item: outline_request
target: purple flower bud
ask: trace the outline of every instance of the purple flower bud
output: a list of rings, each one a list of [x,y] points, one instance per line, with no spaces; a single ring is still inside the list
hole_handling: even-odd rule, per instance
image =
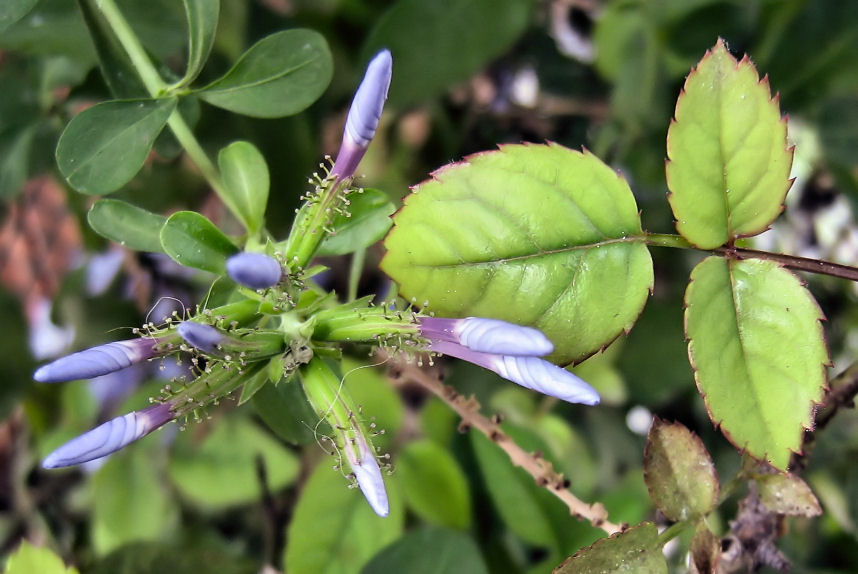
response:
[[[597,391],[584,381],[572,373],[549,362],[534,356],[516,356],[476,352],[453,342],[440,341],[430,344],[431,350],[465,360],[493,371],[502,377],[522,386],[571,403],[595,405],[601,401]]]
[[[421,335],[433,341],[445,341],[457,343],[471,350],[486,353],[521,356],[543,356],[553,352],[553,344],[539,329],[521,326],[500,320],[472,317],[457,319],[426,317],[419,317]]]
[[[117,371],[155,356],[154,348],[157,342],[155,339],[141,338],[110,343],[90,348],[61,358],[39,368],[34,374],[34,379],[39,382],[46,383],[62,382],[80,379],[87,379]]]
[[[217,353],[217,347],[224,339],[224,335],[217,329],[211,326],[191,321],[185,321],[180,324],[177,329],[178,334],[190,345],[197,349],[206,353]]]
[[[105,456],[120,449],[134,441],[150,433],[174,418],[169,404],[156,404],[139,411],[132,412],[120,417],[115,418],[73,439],[48,455],[42,463],[43,468],[49,469],[76,465]]]
[[[357,454],[350,444],[345,449],[347,457],[358,485],[374,512],[381,517],[386,517],[389,513],[389,503],[380,467],[372,450],[361,433],[356,433],[354,446],[359,450]]]
[[[332,173],[342,178],[351,177],[374,136],[386,99],[392,75],[392,56],[389,50],[382,50],[370,62],[364,77],[354,96],[347,118],[343,139]]]
[[[243,252],[229,258],[226,263],[226,270],[230,277],[239,284],[255,289],[262,289],[274,286],[280,281],[282,274],[282,269],[280,264],[275,258],[261,253],[249,252]]]

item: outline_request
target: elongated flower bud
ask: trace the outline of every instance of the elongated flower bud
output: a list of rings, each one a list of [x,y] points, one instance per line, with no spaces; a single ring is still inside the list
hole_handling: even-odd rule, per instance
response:
[[[347,118],[343,139],[332,173],[342,178],[351,177],[374,136],[386,99],[392,75],[392,56],[389,50],[382,50],[370,61],[363,80],[355,93]]]
[[[347,447],[345,451],[354,476],[361,491],[374,512],[381,517],[386,517],[389,513],[389,503],[381,470],[372,448],[368,445],[362,434],[358,433],[354,439],[356,443],[352,448]]]
[[[216,353],[218,344],[223,341],[224,335],[217,329],[211,326],[191,321],[185,321],[178,326],[177,330],[180,336],[190,345],[197,349],[206,353]]]
[[[169,404],[156,404],[139,411],[132,412],[113,419],[77,437],[55,450],[44,459],[42,466],[47,469],[76,465],[105,456],[120,449],[134,441],[150,433],[174,418]]]
[[[117,371],[150,358],[156,354],[154,348],[157,342],[155,339],[141,338],[110,343],[94,347],[63,357],[41,367],[34,374],[34,379],[39,382],[46,383],[62,382],[80,379],[87,379]]]
[[[477,352],[452,342],[438,341],[430,345],[431,350],[465,360],[493,371],[502,377],[522,386],[571,403],[595,405],[601,401],[597,391],[584,381],[572,373],[538,357],[505,355]]]
[[[229,276],[235,281],[240,284],[253,289],[262,289],[274,286],[281,280],[282,270],[280,263],[274,258],[261,253],[249,252],[243,252],[229,258],[226,263],[226,269]]]
[[[551,353],[554,347],[551,341],[538,329],[520,326],[500,320],[472,317],[461,319],[454,319],[427,317],[420,317],[418,320],[422,336],[430,340],[454,342],[474,351],[496,354],[522,356],[543,356]]]

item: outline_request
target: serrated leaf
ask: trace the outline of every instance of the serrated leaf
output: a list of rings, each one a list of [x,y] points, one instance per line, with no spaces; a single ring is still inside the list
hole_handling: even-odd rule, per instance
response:
[[[183,496],[197,507],[212,510],[218,510],[259,501],[263,495],[257,469],[258,459],[264,463],[268,487],[275,491],[282,489],[294,482],[299,473],[299,462],[296,456],[275,439],[250,421],[231,415],[201,431],[196,426],[180,436],[176,446],[177,453],[171,457],[168,469],[170,477]],[[203,434],[203,440],[196,439],[196,434]]]
[[[305,109],[320,96],[330,81],[333,69],[332,58],[326,41],[322,35],[314,31],[305,29],[292,29],[273,34],[262,39],[246,51],[232,68],[221,78],[195,92],[200,98],[215,106],[237,113],[259,118],[272,118],[295,114]]]
[[[128,100],[103,102],[81,112],[69,122],[59,139],[56,152],[57,164],[62,174],[73,188],[80,192],[88,194],[107,194],[117,190],[133,178],[142,167],[153,144],[176,106],[175,97],[153,100]]]
[[[658,542],[658,530],[653,523],[641,523],[621,533],[614,534],[609,538],[600,540],[591,546],[583,549],[573,556],[568,558],[554,570],[552,574],[601,574],[605,573],[654,574],[668,573],[667,566],[661,546]]]
[[[765,230],[782,211],[784,198],[791,184],[789,175],[793,151],[786,146],[786,122],[781,119],[777,99],[771,99],[767,78],[760,81],[756,69],[747,57],[737,63],[721,40],[707,53],[688,77],[684,89],[677,102],[675,118],[668,131],[667,150],[669,160],[666,167],[670,203],[679,233],[697,247],[707,249],[717,247],[740,237],[755,235]]]
[[[448,450],[427,439],[409,444],[398,453],[396,468],[396,479],[402,487],[405,500],[417,515],[428,522],[457,529],[466,529],[471,520],[471,509],[470,492],[464,472]]]
[[[332,469],[333,459],[328,459],[321,462],[304,485],[299,498],[286,536],[287,542],[283,563],[286,571],[292,574],[340,574],[357,573],[374,554],[398,538],[403,531],[404,513],[402,502],[396,490],[388,488],[390,500],[390,514],[385,518],[377,517],[358,490],[350,488],[340,472]]]
[[[786,469],[791,453],[800,451],[804,429],[812,427],[814,404],[821,401],[826,380],[825,366],[829,360],[820,322],[823,317],[818,305],[796,276],[772,262],[760,260],[727,260],[714,256],[706,259],[693,270],[685,298],[685,324],[690,359],[695,372],[695,378],[712,420],[733,444],[759,459],[766,459],[779,469]]]
[[[407,534],[374,556],[372,560],[361,570],[361,574],[382,574],[407,572],[411,574],[488,574],[487,568],[478,547],[470,537],[459,532],[433,527],[424,526]]]
[[[787,474],[769,474],[755,477],[758,487],[760,499],[763,505],[771,511],[780,514],[811,517],[820,515],[822,510],[818,500],[808,485],[798,476]]]
[[[160,237],[160,232],[167,218],[120,200],[110,199],[103,199],[94,203],[87,215],[87,219],[90,226],[98,234],[119,244],[134,250],[153,252],[163,252]]]
[[[4,31],[10,26],[24,17],[36,4],[38,0],[5,0],[0,6],[0,32]]]
[[[268,168],[264,158],[257,148],[248,142],[237,141],[222,149],[218,155],[218,165],[221,171],[225,186],[225,192],[221,198],[252,235],[258,232],[262,225],[268,199],[270,181]]]
[[[34,546],[24,539],[16,550],[9,555],[8,560],[5,566],[4,574],[78,574],[78,570],[73,567],[67,568],[60,557],[48,548]]]
[[[394,218],[394,226],[384,242],[388,251],[380,266],[401,285],[401,293],[421,306],[425,301],[436,315],[458,317],[470,315],[496,318],[540,328],[556,345],[551,359],[562,364],[578,362],[602,348],[632,326],[647,299],[653,280],[652,261],[643,239],[637,207],[625,179],[588,152],[576,152],[555,144],[543,145],[507,145],[496,151],[478,154],[436,172],[431,179],[417,186]]]
[[[238,248],[209,220],[196,212],[186,211],[180,211],[169,217],[160,231],[160,239],[164,252],[179,264],[220,274],[225,274],[226,259],[238,252]]]
[[[644,457],[644,477],[652,500],[669,520],[678,521],[705,514],[714,508],[717,501],[719,486],[717,475],[711,457],[700,439],[680,423],[669,424],[656,417],[649,431]]]
[[[391,49],[396,68],[390,90],[391,104],[401,108],[437,96],[454,83],[463,82],[483,68],[492,60],[504,54],[527,29],[532,11],[532,4],[527,0],[435,0],[428,2],[421,0],[401,0],[394,3],[377,21],[363,49],[364,61],[383,48]]]
[[[220,7],[220,0],[183,0],[188,27],[188,63],[185,75],[178,85],[186,85],[193,81],[199,74],[205,64],[213,45],[218,22]]]
[[[348,209],[349,217],[340,214],[335,217],[331,226],[334,232],[326,237],[319,249],[317,255],[341,255],[367,248],[382,239],[392,225],[390,217],[396,209],[385,193],[375,189],[363,189],[361,193],[353,193],[349,195],[350,205]]]

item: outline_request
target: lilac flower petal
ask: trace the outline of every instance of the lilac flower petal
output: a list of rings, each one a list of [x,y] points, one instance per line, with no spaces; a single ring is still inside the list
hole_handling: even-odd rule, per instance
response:
[[[371,449],[363,436],[358,432],[355,440],[361,455],[358,459],[351,444],[346,446],[346,451],[352,470],[358,485],[374,512],[381,517],[386,517],[389,513],[389,503],[380,467]]]
[[[347,118],[343,139],[332,173],[341,178],[351,177],[374,136],[386,99],[392,75],[392,54],[387,50],[382,50],[370,61],[363,80],[355,93]]]
[[[245,252],[230,257],[226,263],[226,270],[230,277],[239,284],[255,289],[262,289],[274,286],[281,280],[282,270],[280,263],[274,258],[261,253]]]
[[[114,342],[98,346],[63,357],[39,368],[34,374],[34,379],[39,382],[46,383],[62,382],[80,379],[87,379],[117,371],[152,357],[156,340],[142,338],[124,341]]]
[[[224,335],[217,329],[211,326],[190,321],[185,321],[178,326],[177,330],[179,335],[190,345],[197,349],[206,353],[216,353],[218,344],[223,341]]]
[[[43,468],[49,469],[76,465],[105,456],[152,432],[173,418],[169,404],[158,404],[113,419],[73,439],[48,455],[42,463]]]
[[[501,320],[472,317],[461,319],[453,319],[426,317],[419,318],[422,335],[430,339],[454,342],[474,351],[496,354],[523,356],[544,356],[554,351],[553,343],[538,329],[521,326]]]
[[[503,355],[477,352],[454,343],[442,341],[432,343],[431,350],[468,361],[493,371],[502,377],[515,383],[547,395],[572,403],[595,405],[601,401],[597,391],[584,381],[572,373],[538,357]]]

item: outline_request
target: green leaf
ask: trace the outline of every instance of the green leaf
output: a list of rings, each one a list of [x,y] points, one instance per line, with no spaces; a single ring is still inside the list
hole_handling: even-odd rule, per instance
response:
[[[669,424],[656,417],[651,426],[644,455],[644,477],[652,500],[670,521],[679,521],[706,514],[713,509],[717,501],[719,486],[717,475],[711,457],[700,439],[680,423]]]
[[[245,52],[236,64],[224,76],[196,92],[198,96],[212,105],[252,117],[271,118],[295,114],[305,109],[321,95],[330,81],[333,69],[332,60],[327,43],[322,35],[314,31],[305,29],[292,29],[273,34],[262,39]]]
[[[8,143],[2,147],[2,155],[0,155],[0,199],[12,199],[21,192],[29,174],[30,166],[30,157],[34,139],[37,129],[37,125],[29,125],[11,134]]]
[[[365,61],[384,47],[392,51],[395,69],[390,90],[391,105],[403,107],[434,97],[455,83],[463,82],[507,51],[528,27],[533,7],[529,0],[437,0],[430,2],[419,0],[400,0],[381,16],[368,38],[363,52]]]
[[[340,471],[330,469],[333,462],[329,459],[321,462],[305,484],[298,500],[287,534],[287,544],[283,561],[285,570],[292,574],[340,574],[357,573],[366,562],[378,551],[398,538],[403,531],[404,515],[402,503],[396,490],[388,488],[390,500],[390,515],[384,519],[375,514],[358,489],[349,488]]]
[[[822,513],[822,509],[817,499],[808,485],[800,477],[789,474],[770,474],[755,477],[759,490],[760,500],[764,506],[774,513],[797,516],[818,516]]]
[[[218,155],[218,163],[225,185],[225,193],[220,197],[251,234],[256,234],[262,226],[268,198],[270,181],[268,168],[264,158],[257,148],[248,142],[237,141],[222,149]]]
[[[471,501],[467,480],[462,469],[446,449],[429,440],[409,443],[398,455],[396,461],[396,478],[402,487],[405,500],[417,515],[428,522],[457,529],[467,529],[471,519]]]
[[[261,500],[262,493],[257,466],[259,459],[263,463],[268,487],[274,491],[278,491],[292,484],[298,476],[299,464],[297,458],[277,441],[250,421],[236,416],[228,416],[202,429],[195,427],[180,435],[169,463],[169,475],[183,496],[201,509],[220,510],[242,504],[250,504]]]
[[[142,167],[155,140],[178,103],[174,97],[155,100],[131,100],[103,102],[81,112],[70,121],[61,135],[57,146],[56,157],[59,169],[71,186],[82,193],[98,195],[110,193],[117,190],[134,177]]]
[[[209,220],[196,212],[186,211],[180,211],[169,217],[162,228],[160,234],[160,240],[164,251],[179,264],[220,274],[225,274],[225,263],[227,258],[238,252],[238,248]]]
[[[643,240],[637,206],[625,179],[588,152],[576,152],[555,144],[543,145],[507,145],[496,151],[480,153],[436,172],[433,178],[417,186],[394,218],[394,226],[384,242],[388,252],[380,265],[384,271],[400,284],[403,295],[441,316],[476,316],[491,317],[540,328],[556,345],[550,359],[562,364],[578,362],[602,348],[631,327],[644,306],[653,283],[652,261]]]
[[[4,574],[76,574],[79,572],[73,567],[66,567],[61,558],[48,548],[33,546],[27,540],[23,540],[20,545],[8,558]]]
[[[24,17],[36,4],[38,0],[5,0],[0,6],[0,32],[4,31],[10,26]]]
[[[164,252],[160,238],[160,232],[166,221],[166,218],[120,200],[110,199],[103,199],[94,203],[87,215],[89,226],[100,235],[128,248],[140,251],[157,252]]]
[[[315,439],[314,428],[323,435],[326,431],[327,425],[316,426],[320,419],[311,408],[300,384],[294,380],[284,380],[277,384],[264,385],[253,396],[251,401],[258,415],[271,429],[278,436],[282,439],[293,444],[301,445],[308,444]]]
[[[343,255],[367,248],[383,238],[392,225],[390,217],[396,209],[385,193],[375,189],[364,189],[359,193],[353,193],[349,195],[350,205],[348,209],[349,215],[340,214],[335,217],[331,226],[334,232],[326,237],[319,249],[317,255]]]
[[[237,557],[233,547],[209,533],[203,537],[192,537],[194,540],[183,540],[168,544],[146,542],[127,544],[100,560],[87,571],[88,574],[150,574],[156,572],[168,572],[172,574],[198,574],[202,572],[217,572],[217,574],[258,574],[259,568],[255,561],[248,557]]]
[[[470,434],[472,443],[489,495],[507,527],[525,541],[533,545],[544,546],[556,544],[556,537],[550,520],[535,493],[537,487],[532,478],[524,470],[514,467],[505,453],[481,433],[474,432]]]
[[[113,31],[110,25],[104,18],[96,4],[96,0],[79,0],[78,4],[97,56],[100,71],[113,97],[119,99],[129,99],[146,98],[149,94],[134,65]]]
[[[238,400],[237,406],[240,406],[251,399],[261,388],[270,382],[269,377],[270,362],[268,368],[260,370],[246,379],[242,386],[240,396]],[[272,359],[272,361],[277,361],[280,366],[279,372],[282,373],[282,357],[279,356]]]
[[[127,543],[138,541],[168,540],[178,522],[178,509],[169,497],[159,464],[153,464],[153,455],[159,452],[159,445],[150,442],[112,456],[95,475],[92,482],[93,496],[92,543],[97,555],[104,555]]]
[[[676,105],[675,118],[668,131],[667,150],[669,160],[666,168],[670,202],[679,233],[698,248],[711,249],[741,237],[755,235],[765,230],[783,210],[783,202],[791,183],[789,177],[793,149],[787,148],[786,123],[781,117],[777,101],[771,97],[767,78],[760,81],[756,69],[747,57],[737,63],[720,39],[713,49],[707,53],[688,77]]]
[[[554,570],[554,574],[599,574],[609,572],[613,573],[648,574],[667,574],[668,570],[661,546],[658,542],[658,530],[653,523],[642,523],[621,533],[614,534],[609,538],[600,540],[591,546],[583,549],[565,561]]]
[[[361,574],[385,574],[397,572],[406,572],[413,574],[487,574],[488,570],[477,546],[470,537],[461,533],[436,527],[422,527],[407,534],[380,552],[361,570]]]
[[[186,74],[178,84],[182,86],[190,83],[197,77],[205,64],[213,45],[218,22],[220,7],[220,0],[183,0],[188,26],[188,62]]]
[[[825,366],[829,360],[820,322],[823,317],[818,305],[796,276],[772,262],[760,260],[726,260],[714,256],[706,259],[693,270],[685,298],[685,322],[689,354],[698,387],[705,400],[710,417],[735,446],[760,459],[766,459],[779,469],[785,469],[792,453],[800,451],[804,429],[812,427],[814,405],[821,401],[826,380]]]

